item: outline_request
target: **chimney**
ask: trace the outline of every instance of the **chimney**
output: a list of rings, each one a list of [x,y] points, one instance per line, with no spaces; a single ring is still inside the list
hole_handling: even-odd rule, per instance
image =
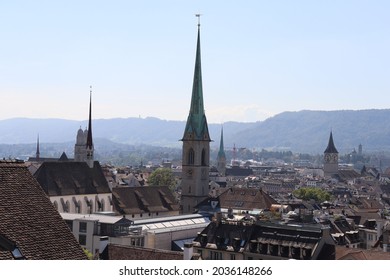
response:
[[[99,255],[100,253],[101,255],[107,246],[109,242],[109,237],[107,236],[103,236],[101,237],[100,238],[99,251]]]
[[[388,225],[384,228],[383,233],[383,251],[386,252],[390,252],[390,231],[388,227]]]
[[[193,255],[193,244],[191,243],[185,243],[184,246],[184,250],[183,259],[186,260],[191,260]]]
[[[221,223],[222,221],[222,213],[221,212],[217,212],[216,215],[216,223],[218,227]]]
[[[228,218],[230,219],[234,218],[233,211],[233,210],[230,206],[228,209]]]
[[[377,238],[379,239],[380,237],[383,233],[383,222],[382,220],[378,220],[377,219],[376,224]]]

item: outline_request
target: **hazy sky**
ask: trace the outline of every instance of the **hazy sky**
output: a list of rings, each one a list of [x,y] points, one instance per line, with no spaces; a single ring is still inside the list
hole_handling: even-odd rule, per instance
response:
[[[48,118],[60,118],[83,120],[88,118],[89,86],[93,85],[93,118],[140,117],[151,116],[169,120],[186,120],[190,104],[195,55],[197,24],[196,13],[201,13],[201,44],[204,100],[207,119],[211,124],[229,121],[258,121],[284,111],[390,108],[390,1],[337,0],[333,1],[265,1],[190,0],[138,1],[71,1],[23,1],[0,1],[0,90],[1,102],[0,119],[19,117]]]

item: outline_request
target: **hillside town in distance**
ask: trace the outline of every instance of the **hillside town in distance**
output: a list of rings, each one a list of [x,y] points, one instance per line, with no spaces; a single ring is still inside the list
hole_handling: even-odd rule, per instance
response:
[[[92,89],[90,93],[88,127],[84,130],[75,128],[74,158],[64,153],[58,158],[49,158],[40,154],[41,146],[37,138],[36,154],[27,160],[7,159],[0,160],[0,259],[45,260],[63,259],[88,260],[273,260],[390,260],[390,163],[369,161],[361,144],[347,156],[338,154],[336,131],[329,131],[329,137],[324,140],[323,155],[314,162],[298,158],[290,163],[270,157],[243,161],[235,147],[232,159],[227,159],[222,125],[220,135],[210,135],[203,100],[200,42],[200,24],[198,27],[195,67],[189,115],[182,135],[177,135],[182,143],[182,157],[180,163],[162,159],[159,165],[117,166],[101,163],[94,158]],[[210,141],[219,141],[218,157],[211,159]]]

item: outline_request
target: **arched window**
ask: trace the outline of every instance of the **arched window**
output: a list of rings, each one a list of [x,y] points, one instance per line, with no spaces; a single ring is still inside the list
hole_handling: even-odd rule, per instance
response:
[[[92,214],[93,212],[93,203],[92,198],[89,202],[89,213],[87,214]]]
[[[104,199],[101,199],[101,211],[105,211],[105,203]]]
[[[67,209],[64,209],[64,212],[69,213],[70,209],[70,202],[68,201],[67,200],[65,205],[67,206],[65,208]]]
[[[206,166],[207,165],[206,156],[206,152],[204,148],[202,151],[201,160],[201,164],[202,166]]]
[[[188,153],[188,164],[193,165],[195,160],[195,153],[193,149],[191,147]]]
[[[80,199],[78,202],[77,213],[82,213],[82,203]]]

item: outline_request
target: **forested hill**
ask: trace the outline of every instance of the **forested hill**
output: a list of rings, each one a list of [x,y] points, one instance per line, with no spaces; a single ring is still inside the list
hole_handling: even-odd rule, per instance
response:
[[[234,145],[238,148],[242,147],[249,148],[287,150],[304,153],[321,153],[325,150],[328,140],[330,131],[332,130],[335,144],[340,153],[348,152],[362,144],[365,151],[390,151],[390,108],[382,110],[371,110],[317,111],[284,112],[266,120],[253,123],[227,122],[223,124],[225,149],[231,149]],[[93,137],[102,138],[118,143],[137,145],[140,144],[169,147],[181,147],[180,139],[182,138],[185,125],[185,121],[170,121],[150,117],[146,118],[106,119],[93,119]],[[41,143],[59,143],[76,141],[77,131],[80,127],[84,129],[87,125],[87,121],[77,121],[58,119],[35,119],[18,118],[0,121],[0,144],[16,144],[35,143],[39,133]],[[209,124],[210,135],[213,140],[211,146],[216,149],[219,145],[221,124]]]

